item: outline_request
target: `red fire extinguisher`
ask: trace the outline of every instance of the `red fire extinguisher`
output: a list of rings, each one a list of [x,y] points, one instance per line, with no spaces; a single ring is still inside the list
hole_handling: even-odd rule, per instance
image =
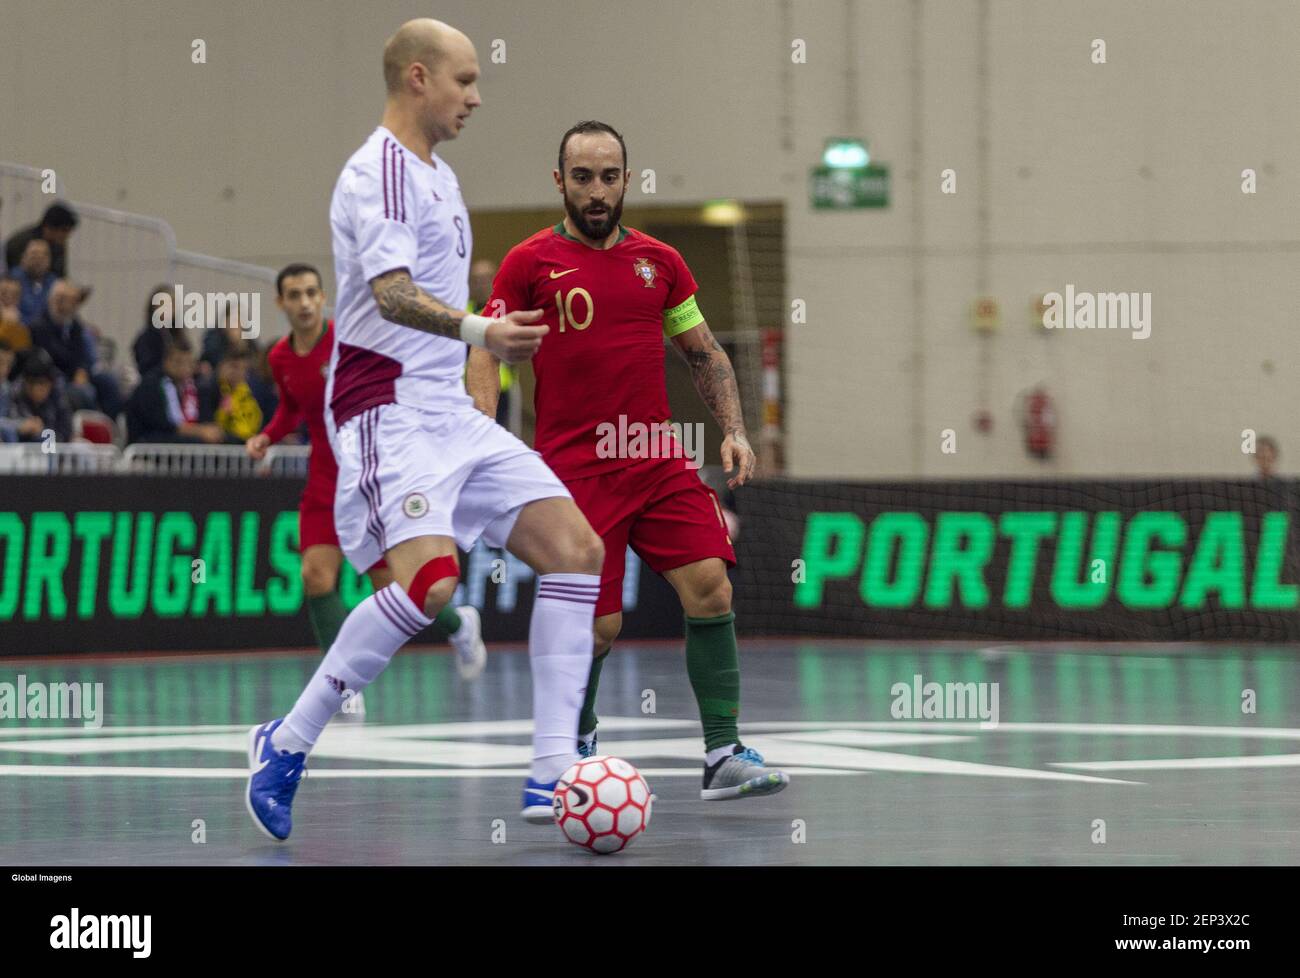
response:
[[[1044,386],[1039,386],[1028,392],[1024,403],[1022,423],[1024,432],[1026,449],[1032,457],[1047,460],[1053,456],[1056,438],[1056,412],[1051,397]]]

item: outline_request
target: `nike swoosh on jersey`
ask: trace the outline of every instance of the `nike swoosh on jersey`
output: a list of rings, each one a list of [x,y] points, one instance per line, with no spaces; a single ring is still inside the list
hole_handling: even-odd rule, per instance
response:
[[[554,270],[550,271],[549,276],[552,279],[556,279],[570,273],[580,270],[579,268],[572,268],[557,273]]]

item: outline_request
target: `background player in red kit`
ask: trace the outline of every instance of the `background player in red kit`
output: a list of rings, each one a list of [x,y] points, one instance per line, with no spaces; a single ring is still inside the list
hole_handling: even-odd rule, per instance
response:
[[[321,650],[327,653],[348,613],[337,590],[342,554],[335,526],[334,505],[338,467],[324,428],[324,397],[327,372],[334,340],[333,323],[323,320],[325,298],[318,270],[309,264],[290,264],[277,277],[277,305],[287,314],[291,332],[275,344],[267,356],[280,396],[278,409],[262,432],[246,441],[247,452],[256,460],[264,457],[268,448],[307,422],[311,445],[308,479],[300,504],[300,536],[301,570],[309,617]],[[457,609],[448,605],[433,620],[448,634],[456,652],[461,677],[472,680],[482,672],[486,659],[478,610],[469,605]],[[393,577],[382,558],[367,572],[376,591],[387,586]],[[351,698],[346,708],[351,714],[364,711],[360,692]]]
[[[746,435],[734,370],[696,307],[696,282],[676,249],[619,223],[630,173],[622,137],[606,123],[583,122],[562,137],[554,179],[567,211],[563,221],[530,237],[507,253],[496,278],[488,312],[498,316],[514,310],[542,309],[549,332],[535,357],[536,450],[564,483],[606,547],[596,611],[594,656],[579,731],[579,753],[591,757],[596,745],[595,697],[604,658],[621,628],[621,591],[627,545],[676,589],[685,610],[687,670],[700,710],[705,737],[704,800],[772,794],[789,784],[785,773],[765,768],[761,756],[739,743],[739,667],[727,567],[736,560],[716,496],[699,478],[681,446],[663,452],[669,416],[662,344],[667,336],[691,367],[697,389],[723,431],[722,461],[733,488],[749,479],[756,461]],[[468,378],[471,393],[495,391],[496,372],[489,353],[473,350]],[[650,439],[618,445],[611,432],[639,430],[657,433]]]

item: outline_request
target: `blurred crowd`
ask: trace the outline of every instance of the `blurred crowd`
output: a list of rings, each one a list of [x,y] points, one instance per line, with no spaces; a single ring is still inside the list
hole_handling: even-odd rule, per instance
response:
[[[142,321],[128,358],[119,355],[116,342],[80,315],[93,287],[74,279],[69,272],[71,241],[79,222],[76,212],[64,203],[50,205],[38,223],[12,233],[4,243],[5,272],[0,278],[0,442],[38,442],[50,439],[110,442],[189,442],[211,444],[241,444],[258,432],[275,411],[277,397],[267,361],[267,348],[245,334],[236,305],[217,309],[217,322],[204,323],[204,329],[172,329],[177,322],[173,285],[159,284],[145,300]]]

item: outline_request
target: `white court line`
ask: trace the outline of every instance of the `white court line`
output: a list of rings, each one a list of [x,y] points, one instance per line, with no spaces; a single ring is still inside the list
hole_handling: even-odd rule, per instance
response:
[[[179,779],[248,779],[249,771],[245,768],[105,767],[82,765],[0,765],[0,777],[14,776],[66,778],[71,777],[149,777]],[[494,778],[498,777],[525,778],[531,774],[529,768],[507,769],[318,769],[309,770],[307,779],[382,778],[406,779],[433,778]],[[702,777],[699,767],[685,768],[640,768],[640,773],[647,778],[670,777]],[[870,772],[820,768],[783,768],[790,775],[862,775]]]
[[[0,723],[0,740],[11,736],[20,737],[40,736],[45,737],[70,736],[127,735],[241,732],[247,733],[252,724],[143,726],[119,726],[85,727],[81,721],[74,721],[77,725],[61,727],[49,726],[8,727]]]
[[[832,728],[871,730],[924,731],[971,733],[984,732],[1070,734],[1082,734],[1102,736],[1182,736],[1237,737],[1249,739],[1300,739],[1300,728],[1245,727],[1143,724],[1027,722],[1000,722],[995,725],[974,721],[872,721],[754,722],[745,724],[746,728],[771,732],[788,729],[809,730]]]
[[[85,727],[82,721],[71,721],[69,726],[8,726],[0,721],[0,742],[7,737],[45,737],[228,733],[237,732],[245,734],[255,723],[215,724]],[[387,724],[380,722],[356,723],[345,722],[329,729],[343,726],[357,730],[381,731],[385,736],[442,738],[493,736],[530,736],[535,723],[530,719],[499,721],[477,721],[411,724]],[[600,724],[602,732],[647,729],[699,729],[700,721],[651,717],[601,717]]]
[[[988,732],[1110,735],[1123,736],[1190,736],[1291,739],[1300,740],[1300,728],[1122,724],[1109,723],[1001,722],[994,726],[975,721],[832,721],[755,721],[746,723],[746,730],[769,732],[789,730],[820,730],[830,728],[860,730],[973,733]],[[0,741],[8,737],[106,736],[125,734],[145,735],[154,734],[245,732],[254,724],[212,724],[86,728],[82,726],[58,727],[10,727],[0,722]],[[382,730],[386,736],[441,737],[530,734],[534,725],[531,720],[479,721],[426,724],[399,724],[367,723],[359,729]],[[601,719],[601,731],[645,729],[680,729],[699,726],[698,721],[651,717],[611,717]]]
[[[1051,766],[1092,770],[1116,771],[1121,770],[1200,769],[1216,769],[1286,767],[1300,766],[1300,754],[1284,755],[1267,755],[1170,759],[1104,761],[1098,762],[1053,762]]]

